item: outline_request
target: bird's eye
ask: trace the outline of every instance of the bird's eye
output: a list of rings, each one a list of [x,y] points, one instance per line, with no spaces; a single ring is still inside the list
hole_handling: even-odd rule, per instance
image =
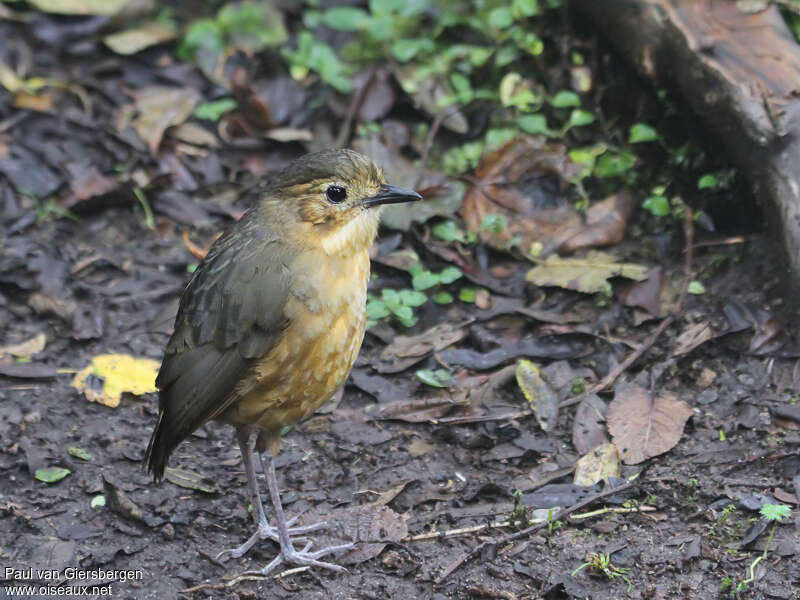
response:
[[[344,201],[347,197],[347,192],[344,187],[336,186],[331,185],[326,190],[326,197],[331,203],[338,204]]]

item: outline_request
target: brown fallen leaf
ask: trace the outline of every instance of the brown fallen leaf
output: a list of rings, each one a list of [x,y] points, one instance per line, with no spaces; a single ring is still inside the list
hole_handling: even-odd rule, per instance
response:
[[[356,565],[375,557],[382,552],[387,543],[398,542],[408,534],[408,528],[403,517],[385,505],[377,504],[367,504],[363,505],[339,508],[319,514],[312,510],[304,514],[299,525],[318,522],[323,516],[328,525],[319,535],[315,535],[315,543],[322,547],[350,542],[354,542],[357,546],[348,552],[339,556],[338,562],[347,565]]]
[[[587,211],[585,219],[576,219],[568,223],[559,231],[555,235],[557,244],[553,251],[568,253],[583,249],[612,245],[618,243],[623,239],[629,219],[637,205],[630,191],[624,190],[590,206]]]
[[[132,123],[140,138],[147,143],[151,155],[155,155],[165,132],[167,128],[183,123],[191,114],[200,99],[199,93],[194,88],[174,88],[162,86],[150,86],[136,90],[134,97],[137,116],[133,118]]]
[[[442,350],[464,338],[467,333],[465,327],[468,323],[457,324],[445,322],[431,328],[415,336],[397,336],[393,342],[384,348],[377,363],[372,366],[380,373],[394,373],[402,371],[417,363],[432,352]]]
[[[177,34],[176,30],[171,24],[158,21],[153,21],[136,27],[106,35],[102,41],[114,52],[121,55],[132,55],[152,46],[169,41],[175,38]]]
[[[605,425],[607,409],[606,403],[598,396],[593,394],[583,399],[576,410],[573,422],[572,441],[579,454],[584,455],[596,447],[608,442]]]
[[[619,451],[623,461],[627,464],[637,464],[649,458],[665,453],[676,445],[681,437],[685,423],[694,413],[687,403],[669,392],[662,392],[654,396],[644,388],[636,386],[628,386],[617,390],[608,410],[608,429],[612,436],[612,441]]]
[[[568,159],[565,146],[558,144],[546,145],[544,138],[520,135],[484,157],[475,169],[474,184],[465,191],[460,212],[468,229],[484,241],[497,248],[506,249],[512,239],[518,239],[523,250],[527,251],[533,242],[547,240],[549,246],[555,246],[554,239],[568,220],[577,218],[575,211],[564,204],[562,197],[568,181],[579,172],[580,168]],[[503,215],[506,225],[500,230],[482,228],[487,215]]]
[[[657,317],[666,315],[662,311],[663,305],[661,301],[662,291],[664,287],[664,275],[662,266],[656,266],[649,269],[646,274],[647,279],[643,281],[630,283],[625,284],[618,293],[619,298],[625,306],[642,308],[652,315]]]

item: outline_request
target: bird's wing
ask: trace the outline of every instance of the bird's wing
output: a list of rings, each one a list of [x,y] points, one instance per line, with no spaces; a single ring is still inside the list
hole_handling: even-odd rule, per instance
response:
[[[222,236],[211,248],[182,295],[174,332],[168,344],[156,382],[160,392],[160,415],[147,452],[147,462],[158,478],[162,473],[168,456],[180,442],[206,421],[221,413],[236,400],[235,388],[255,359],[264,356],[275,344],[288,323],[284,310],[289,291],[289,267],[295,252],[285,245],[250,210],[235,227],[236,231]]]

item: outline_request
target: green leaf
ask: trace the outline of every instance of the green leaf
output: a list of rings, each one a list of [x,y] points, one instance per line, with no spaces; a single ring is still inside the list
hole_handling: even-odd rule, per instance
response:
[[[431,229],[434,236],[445,241],[456,241],[464,243],[466,241],[466,237],[464,231],[460,229],[456,223],[448,220],[449,221],[444,221],[437,224]]]
[[[390,47],[393,57],[400,62],[407,62],[414,58],[421,53],[434,51],[435,46],[432,40],[426,39],[399,39],[392,42]]]
[[[540,10],[538,0],[512,0],[512,13],[515,18],[521,18],[533,16],[540,14]]]
[[[632,125],[629,131],[629,143],[633,144],[638,143],[654,141],[658,140],[658,135],[654,128],[644,123],[637,123]]]
[[[698,181],[697,185],[697,189],[717,188],[720,184],[719,180],[715,175],[711,174],[704,174]]]
[[[532,135],[543,134],[547,135],[549,131],[545,115],[535,114],[517,116],[516,123],[522,131]]]
[[[415,323],[412,307],[401,305],[396,307],[391,308],[392,312],[404,326],[409,327]]]
[[[620,175],[632,168],[635,163],[635,157],[630,153],[622,151],[618,153],[608,153],[601,155],[598,159],[595,167],[593,173],[598,177],[606,178]]]
[[[440,272],[439,277],[440,282],[444,284],[449,284],[457,280],[463,276],[462,271],[458,268],[454,266],[450,266],[445,268]]]
[[[670,214],[670,207],[668,199],[664,196],[660,195],[657,195],[646,198],[642,205],[648,211],[655,216],[662,217]]]
[[[444,369],[439,369],[435,370],[419,370],[415,372],[417,378],[425,384],[433,387],[442,388],[449,387],[452,381],[452,377],[448,371]]]
[[[425,303],[428,298],[424,293],[413,290],[404,289],[399,291],[400,300],[404,304],[411,307],[417,307]]]
[[[580,106],[580,99],[577,93],[567,90],[560,90],[556,95],[551,98],[550,103],[553,107],[557,108],[576,107]]]
[[[90,461],[92,458],[91,454],[86,450],[82,448],[78,447],[69,447],[68,450],[69,455],[82,460],[86,461]]]
[[[488,231],[492,233],[500,233],[507,227],[507,218],[505,215],[496,213],[491,213],[484,216],[479,226],[480,230]]]
[[[594,122],[595,118],[591,112],[581,109],[574,109],[571,113],[569,118],[568,125],[571,127],[578,127],[588,125]]]
[[[439,276],[430,271],[425,270],[412,277],[412,287],[416,290],[423,290],[428,289],[440,283],[440,279]]]
[[[370,20],[370,16],[363,10],[359,8],[351,6],[341,6],[327,9],[322,15],[322,23],[331,28],[342,31],[359,31],[365,28]]]
[[[490,11],[488,18],[488,23],[490,27],[497,29],[504,29],[512,25],[514,20],[512,12],[509,7],[499,7]]]
[[[408,272],[412,277],[421,273],[425,270],[423,265],[420,263],[415,263],[408,267]]]
[[[390,309],[394,306],[399,306],[401,303],[399,294],[396,290],[389,288],[384,288],[382,291],[382,299]]]
[[[470,303],[474,303],[476,296],[476,292],[475,288],[465,287],[460,290],[458,294],[458,299],[463,302]]]
[[[704,294],[706,290],[703,284],[697,280],[693,280],[688,284],[687,289],[687,293],[695,295],[700,295]]]
[[[219,120],[222,115],[233,110],[237,107],[236,101],[232,98],[225,98],[207,103],[200,104],[195,108],[194,116],[199,119],[209,120],[215,122]]]
[[[215,21],[211,19],[200,19],[190,24],[186,29],[181,42],[177,50],[177,54],[180,59],[186,61],[194,61],[197,53],[202,50],[210,54],[222,54],[225,50],[226,46],[221,29]]]
[[[106,500],[105,502],[105,497],[102,493],[91,498],[90,504],[90,508],[94,508],[101,507],[105,506]]]
[[[435,304],[451,304],[454,300],[453,296],[449,292],[441,291],[434,294],[431,298]]]
[[[472,91],[469,79],[464,75],[460,73],[452,73],[450,76],[450,82],[457,93],[461,96],[469,96]]]
[[[760,508],[760,513],[762,517],[770,521],[780,521],[785,518],[789,518],[791,515],[791,510],[789,506],[781,504],[765,504]]]
[[[50,467],[44,468],[36,469],[34,475],[36,479],[48,483],[54,483],[63,479],[72,472],[68,469],[59,467]]]
[[[368,319],[377,320],[389,316],[390,312],[385,302],[378,300],[369,300],[366,305],[366,316]]]

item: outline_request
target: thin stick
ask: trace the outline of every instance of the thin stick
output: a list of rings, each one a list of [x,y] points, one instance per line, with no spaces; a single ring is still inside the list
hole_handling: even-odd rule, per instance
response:
[[[307,571],[311,568],[307,566],[303,566],[286,570],[274,575],[259,576],[259,575],[246,574],[240,575],[224,583],[213,584],[209,583],[197,585],[180,591],[182,593],[191,593],[204,590],[218,590],[232,587],[243,581],[259,581],[270,578],[275,579],[279,579],[294,574]]]
[[[500,546],[532,534],[546,527],[548,522],[560,520],[600,499],[626,490],[636,485],[639,481],[630,481],[615,488],[608,489],[593,495],[567,508],[563,509],[546,521],[496,539],[483,542],[451,563],[434,582],[438,585],[442,583],[453,573],[467,562],[475,558],[487,548]]]
[[[692,277],[693,247],[693,217],[691,209],[684,204],[684,222],[683,226],[684,232],[684,280],[680,294],[671,312],[659,325],[647,341],[641,344],[637,349],[633,351],[599,383],[592,387],[589,393],[594,394],[610,387],[620,375],[624,372],[646,352],[651,348],[669,325],[674,322],[681,311],[687,294],[688,287]]]
[[[436,115],[426,138],[417,172],[417,176],[413,188],[415,189],[419,187],[424,176],[424,172],[435,137],[443,121],[447,118],[454,114],[460,109],[460,105],[456,104],[446,109],[441,111]]]

